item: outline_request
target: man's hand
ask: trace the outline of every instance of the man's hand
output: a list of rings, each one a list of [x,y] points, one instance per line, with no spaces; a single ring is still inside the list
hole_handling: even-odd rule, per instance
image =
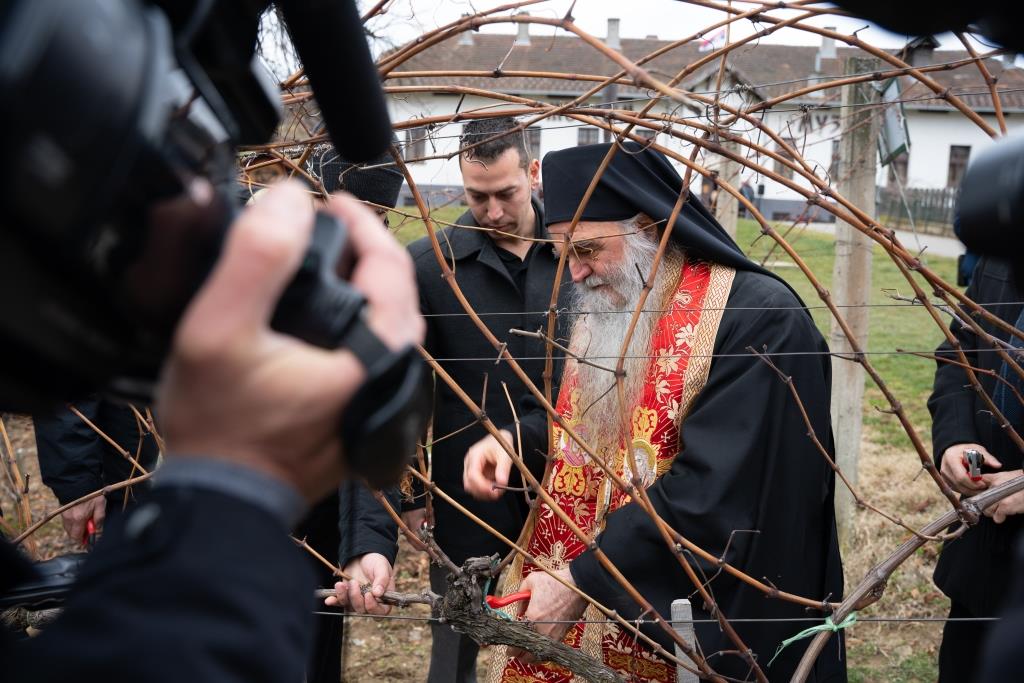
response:
[[[269,323],[279,297],[298,268],[309,242],[314,218],[313,207],[300,184],[288,182],[270,189],[263,200],[246,209],[233,225],[214,271],[189,305],[177,329],[172,354],[164,370],[156,407],[169,450],[174,457],[217,457],[252,468],[290,484],[312,502],[336,488],[344,473],[339,430],[340,416],[365,377],[364,368],[350,351],[318,349],[294,338],[270,330]],[[350,282],[368,299],[368,325],[391,350],[422,341],[424,324],[420,315],[411,260],[371,211],[348,196],[333,196],[326,208],[346,224],[357,262]]]
[[[997,524],[1003,523],[1008,516],[1024,513],[1024,491],[1019,491],[1003,499],[985,510],[984,514],[992,519]],[[987,474],[982,475],[985,486],[990,488],[1024,475],[1024,470],[1018,469],[1010,471]]]
[[[75,505],[62,513],[61,518],[66,534],[75,544],[83,544],[86,533],[86,524],[91,517],[97,528],[101,527],[105,517],[106,500],[104,496],[99,495],[94,498]]]
[[[561,640],[575,621],[581,618],[586,607],[586,601],[576,593],[545,572],[538,569],[527,576],[518,590],[530,590],[531,597],[525,611],[520,618],[533,623],[534,630],[557,641]],[[533,661],[533,656],[516,648],[509,648],[509,655],[527,662]],[[575,585],[568,567],[553,573],[571,585]],[[562,623],[536,623],[553,621]]]
[[[975,482],[971,480],[964,465],[965,451],[971,449],[977,450],[983,457],[984,465],[994,469],[1002,468],[1002,464],[982,446],[978,444],[965,443],[967,444],[958,444],[947,448],[942,457],[940,471],[955,490],[967,496],[973,495],[989,487],[984,477],[989,475],[983,475],[982,481]]]
[[[387,591],[395,591],[395,584],[392,566],[383,555],[376,553],[368,553],[353,559],[345,566],[344,571],[352,580],[335,583],[335,589],[339,596],[325,598],[325,605],[349,607],[353,612],[385,615],[390,612],[392,606],[379,603],[378,599]]]
[[[412,531],[416,533],[422,528],[426,520],[426,507],[406,511],[401,514],[401,517],[406,526]]]
[[[505,492],[500,487],[507,486],[512,465],[512,459],[494,436],[489,435],[475,444],[468,450],[464,459],[463,485],[467,493],[480,500],[498,500]],[[499,430],[507,445],[513,443],[512,434],[507,430]]]

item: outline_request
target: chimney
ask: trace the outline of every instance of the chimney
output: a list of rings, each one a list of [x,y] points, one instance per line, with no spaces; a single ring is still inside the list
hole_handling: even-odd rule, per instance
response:
[[[813,71],[808,81],[808,85],[814,85],[820,82],[820,78],[823,74],[823,68],[822,63],[824,59],[835,59],[837,55],[835,39],[828,36],[822,36],[821,45],[815,55]],[[814,98],[819,98],[824,97],[824,91],[814,91],[807,96]],[[825,30],[836,31],[835,27],[829,26]]]
[[[822,42],[818,54],[820,59],[834,59],[837,57],[837,53],[835,39],[829,36],[822,36]],[[828,26],[824,29],[831,31],[835,31],[836,27],[832,26]]]
[[[607,30],[606,45],[611,48],[617,50],[621,50],[620,34],[619,36],[620,18],[609,18],[607,22]]]
[[[468,30],[461,33],[458,41],[458,45],[472,46],[474,43],[473,34],[473,30]],[[464,19],[472,15],[468,13],[463,13],[460,17]]]
[[[518,23],[518,32],[516,40],[514,41],[514,45],[527,46],[531,44],[529,30],[530,26],[529,23]],[[529,16],[529,12],[519,12],[518,15],[522,15]]]
[[[912,66],[924,66],[934,63],[934,49],[939,46],[938,41],[932,36],[921,36],[911,39],[902,50],[902,58]]]
[[[920,66],[926,66],[934,63],[934,49],[926,46],[913,50],[910,61],[911,66],[917,67]]]

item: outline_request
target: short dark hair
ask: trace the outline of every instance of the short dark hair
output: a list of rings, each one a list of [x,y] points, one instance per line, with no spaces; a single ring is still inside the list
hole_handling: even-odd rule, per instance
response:
[[[460,148],[464,148],[478,142],[500,135],[502,136],[470,149],[462,154],[467,160],[478,160],[491,163],[509,149],[516,149],[520,160],[519,166],[524,169],[528,167],[530,159],[524,131],[520,130],[509,133],[519,125],[519,120],[510,116],[476,119],[465,122],[460,140]]]

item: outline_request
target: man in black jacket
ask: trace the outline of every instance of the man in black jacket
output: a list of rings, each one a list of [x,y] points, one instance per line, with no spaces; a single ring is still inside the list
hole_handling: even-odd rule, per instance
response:
[[[1022,454],[970,383],[957,355],[946,341],[938,349],[939,358],[933,392],[928,403],[933,419],[932,436],[936,464],[951,485],[966,497],[1022,474]],[[996,617],[1009,596],[1013,573],[1014,543],[1024,523],[1024,493],[1016,493],[988,509],[979,524],[944,546],[935,570],[934,582],[951,600],[950,618]],[[1024,410],[1016,393],[1021,390],[1021,379],[984,340],[956,321],[951,325],[970,365],[975,368],[979,382],[1017,432],[1024,432]],[[1022,294],[1007,263],[986,257],[978,263],[966,293],[972,300],[984,304],[987,310],[1017,328],[1022,327]],[[945,624],[939,656],[939,681],[972,681],[979,670],[982,643],[991,626],[990,622],[952,621]],[[983,458],[983,474],[973,481],[965,465],[965,451],[973,449]],[[1003,331],[979,318],[978,325],[996,338],[1018,347],[1022,344]]]
[[[62,506],[101,488],[141,474],[120,451],[68,407],[60,406],[49,412],[33,414],[33,421],[40,474],[45,485],[51,489]],[[149,472],[157,465],[158,447],[153,436],[141,429],[131,408],[93,394],[74,402],[74,407],[108,438],[130,454]],[[72,541],[83,544],[87,537],[87,524],[90,519],[100,528],[105,519],[134,504],[137,495],[148,488],[148,481],[129,489],[116,491],[108,496],[99,496],[69,508],[61,516],[65,531]]]
[[[459,157],[469,210],[437,237],[445,260],[452,266],[460,289],[494,334],[505,344],[534,383],[543,387],[545,342],[511,334],[509,329],[547,330],[547,316],[557,264],[545,232],[541,206],[531,196],[539,181],[539,161],[530,159],[522,132],[509,133],[518,123],[511,116],[467,122],[460,141],[463,148],[482,142]],[[514,444],[515,418],[504,388],[515,402],[526,393],[525,387],[506,363],[494,364],[498,354],[468,316],[446,282],[428,237],[409,246],[415,263],[422,312],[427,322],[426,348],[469,395],[484,406],[491,421],[508,429],[506,436]],[[462,489],[463,458],[469,446],[487,434],[465,405],[442,381],[437,382],[430,453],[433,479],[440,488],[506,536],[516,539],[529,511],[523,495],[508,495],[496,501],[477,501]],[[342,489],[340,561],[355,580],[338,588],[348,591],[348,603],[357,611],[385,611],[374,599],[391,586],[397,528],[365,488]],[[508,548],[445,501],[434,497],[434,536],[441,549],[457,564],[469,557],[508,552]],[[443,625],[432,625],[431,683],[475,680],[476,643]],[[520,432],[533,443],[546,439],[546,417],[536,410],[525,416],[520,410]],[[419,494],[403,515],[413,529],[423,521],[423,496]],[[445,592],[447,572],[432,565],[430,580],[433,591]],[[539,475],[545,464],[543,452],[523,453],[532,469]],[[359,590],[362,582],[373,586],[365,596]],[[397,490],[388,494],[397,505]]]
[[[269,321],[280,295],[300,264],[312,233],[313,211],[307,195],[297,183],[272,189],[234,223],[217,266],[183,315],[158,394],[157,407],[169,455],[147,500],[109,527],[85,566],[62,616],[41,635],[16,646],[0,638],[4,680],[41,682],[77,680],[270,682],[302,681],[311,634],[314,579],[307,560],[286,535],[309,505],[335,489],[346,470],[337,425],[367,373],[352,351],[327,351],[269,330]],[[327,209],[348,225],[357,263],[350,281],[368,298],[366,325],[392,352],[422,340],[423,324],[417,310],[412,264],[370,211],[348,197],[334,197]],[[30,571],[10,546],[0,544],[0,593]]]

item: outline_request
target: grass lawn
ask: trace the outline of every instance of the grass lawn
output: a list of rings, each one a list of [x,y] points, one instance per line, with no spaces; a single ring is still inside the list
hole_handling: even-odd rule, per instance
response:
[[[913,291],[881,247],[874,248],[870,303],[879,305],[871,309],[868,338],[865,347],[870,353],[869,360],[903,406],[925,443],[930,442],[930,420],[925,402],[933,384],[934,361],[894,352],[898,349],[930,352],[939,344],[943,335],[924,308],[893,300],[890,293],[912,296]],[[901,446],[909,442],[896,416],[878,412],[875,407],[889,409],[882,392],[869,381],[865,397],[865,423],[874,439],[884,445]],[[804,232],[791,238],[791,243],[826,288],[831,288],[834,247],[833,236],[825,234]],[[771,258],[772,268],[787,280],[800,294],[808,306],[815,307],[814,318],[823,334],[828,335],[831,315],[803,274],[781,250],[776,247]],[[766,236],[756,241],[761,232],[753,221],[740,221],[738,242],[751,257],[760,262],[775,242]],[[948,281],[955,281],[956,261],[952,258],[935,257],[927,259],[927,265]]]

